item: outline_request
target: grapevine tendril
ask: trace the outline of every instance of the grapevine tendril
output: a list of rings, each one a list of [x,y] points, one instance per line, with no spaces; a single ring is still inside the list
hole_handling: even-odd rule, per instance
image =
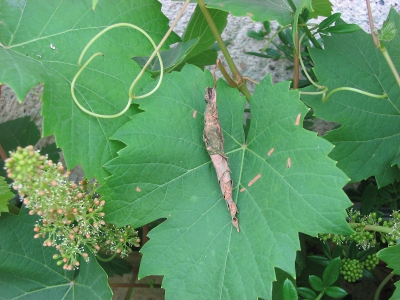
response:
[[[177,23],[190,1],[191,0],[186,0],[183,6],[167,32],[161,41],[157,46],[152,38],[144,30],[137,26],[129,23],[117,23],[107,27],[94,36],[84,48],[78,60],[78,65],[82,67],[80,69],[75,75],[71,83],[70,90],[73,100],[78,107],[84,112],[92,116],[99,118],[115,118],[124,114],[129,108],[134,98],[135,99],[141,99],[149,96],[155,92],[159,87],[163,79],[164,71],[163,62],[159,51]],[[94,58],[98,56],[105,56],[101,51],[94,54],[82,65],[83,58],[87,51],[98,38],[108,31],[117,27],[129,27],[139,31],[148,39],[154,48],[154,51],[141,71],[132,83],[129,89],[128,96],[128,102],[125,108],[120,112],[116,114],[110,115],[98,114],[88,110],[82,106],[76,97],[75,92],[75,84],[78,78],[86,67],[87,67]],[[153,59],[157,55],[160,66],[160,75],[156,86],[149,92],[143,95],[139,95],[137,96],[133,94],[133,90],[136,85]]]
[[[78,63],[81,67],[74,77],[71,83],[71,94],[74,101],[77,106],[84,112],[92,116],[100,118],[115,118],[120,116],[124,114],[129,108],[134,98],[143,98],[148,96],[155,92],[161,84],[163,77],[163,64],[161,56],[154,41],[144,30],[137,26],[129,23],[118,23],[108,27],[104,29],[91,39],[91,41],[86,45],[81,54],[79,58]],[[129,27],[137,30],[143,34],[150,42],[154,48],[159,61],[161,70],[158,82],[154,89],[147,94],[135,97],[132,92],[135,86],[141,77],[141,73],[132,83],[129,90],[129,97],[128,102],[125,108],[120,112],[116,114],[110,115],[97,114],[88,110],[81,105],[77,99],[75,93],[75,85],[76,81],[86,67],[90,64],[92,60],[98,56],[104,56],[103,52],[98,52],[94,54],[82,65],[83,58],[87,51],[90,47],[97,39],[108,31],[112,29],[119,27]],[[150,62],[154,56],[149,58]]]

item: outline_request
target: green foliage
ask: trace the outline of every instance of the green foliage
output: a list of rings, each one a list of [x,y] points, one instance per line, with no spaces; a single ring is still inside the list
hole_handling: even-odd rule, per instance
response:
[[[0,130],[1,134],[0,139],[0,143],[3,149],[6,153],[15,149],[19,146],[22,147],[35,144],[40,138],[40,133],[36,126],[34,122],[30,121],[30,117],[23,117],[0,124]]]
[[[312,289],[304,287],[298,287],[297,290],[298,293],[302,298],[307,299],[314,299],[318,296],[317,295]]]
[[[52,257],[56,252],[55,248],[45,247],[41,247],[45,239],[32,239],[33,225],[39,218],[28,215],[28,210],[23,209],[20,215],[16,216],[8,214],[3,214],[0,219],[0,259],[2,263],[0,265],[0,278],[1,294],[0,298],[5,299],[95,299],[103,300],[112,298],[112,293],[107,283],[107,277],[104,271],[97,263],[95,258],[89,253],[90,262],[88,265],[82,258],[80,270],[73,272],[66,272],[56,264],[56,262]]]
[[[330,90],[341,87],[354,87],[375,94],[387,94],[389,99],[377,99],[349,91],[340,91],[332,95],[326,103],[322,103],[319,97],[303,96],[302,99],[315,110],[315,115],[323,119],[340,123],[341,127],[328,133],[326,138],[336,146],[329,156],[333,159],[338,161],[338,165],[351,179],[353,183],[375,175],[379,187],[384,186],[400,178],[400,171],[393,161],[397,157],[400,138],[398,131],[400,125],[398,115],[400,104],[400,92],[396,82],[392,75],[391,71],[383,57],[371,42],[371,36],[360,30],[354,33],[342,35],[323,36],[324,50],[310,49],[310,54],[315,64],[314,72],[319,81],[320,85],[328,86]],[[399,56],[393,56],[395,65],[400,66]],[[400,37],[398,36],[389,43],[400,43]],[[392,14],[393,19],[400,20],[400,16]]]
[[[290,23],[292,19],[291,15],[292,11],[290,6],[288,2],[279,0],[263,1],[265,0],[248,0],[244,1],[240,0],[204,0],[208,7],[217,9],[229,12],[236,16],[249,16],[255,21],[259,21],[261,22],[269,20],[277,20],[281,25],[285,25]],[[297,5],[302,0],[294,0],[293,2]],[[183,1],[185,0],[178,0]]]
[[[90,1],[54,1],[50,3],[34,0],[27,1],[23,10],[17,9],[6,0],[0,0],[0,6],[8,9],[2,9],[1,16],[2,23],[0,27],[0,60],[2,64],[0,71],[0,82],[7,84],[13,89],[21,102],[32,87],[41,82],[45,84],[43,99],[44,135],[49,135],[54,133],[59,147],[63,149],[66,162],[69,169],[81,163],[88,178],[95,177],[101,182],[107,174],[101,166],[114,157],[122,145],[109,140],[109,137],[135,113],[134,109],[129,110],[125,115],[113,120],[95,118],[84,113],[71,101],[70,82],[79,69],[77,62],[81,52],[90,39],[108,25],[120,22],[134,23],[147,31],[156,42],[160,41],[168,28],[168,20],[160,11],[161,4],[157,0],[117,1],[100,1],[93,12]],[[89,50],[88,56],[101,50],[105,57],[95,59],[80,77],[76,85],[76,94],[86,108],[97,113],[109,114],[121,111],[127,104],[129,86],[141,69],[131,58],[138,55],[145,55],[152,52],[152,46],[141,33],[130,28],[117,28],[108,33],[97,41]],[[150,80],[150,76],[144,76],[134,92],[138,94],[141,85]],[[169,39],[170,43],[180,41],[175,34]]]
[[[379,252],[378,256],[398,273],[399,201],[399,119],[400,93],[393,71],[400,63],[397,51],[400,47],[400,17],[393,9],[382,32],[379,49],[374,48],[369,35],[339,19],[340,14],[331,15],[331,4],[326,0],[265,1],[261,0],[207,0],[207,8],[197,7],[181,39],[173,33],[160,51],[167,74],[161,80],[159,61],[154,60],[146,72],[142,69],[155,46],[141,33],[129,26],[113,27],[120,22],[134,24],[146,31],[156,44],[163,38],[169,26],[157,0],[77,1],[72,0],[47,2],[27,0],[22,11],[11,0],[0,0],[0,59],[0,82],[12,87],[20,100],[39,82],[44,83],[43,110],[45,135],[54,133],[69,168],[81,163],[87,176],[101,183],[102,187],[70,183],[61,166],[48,162],[36,170],[31,169],[46,160],[31,148],[29,154],[9,159],[8,172],[31,214],[40,214],[39,219],[29,215],[24,208],[19,217],[5,213],[10,188],[1,180],[0,223],[0,289],[4,298],[66,298],[111,299],[106,275],[92,255],[102,242],[85,243],[91,236],[90,229],[107,244],[106,231],[119,232],[113,225],[96,231],[105,221],[130,228],[111,245],[117,253],[138,241],[133,228],[155,221],[159,224],[148,235],[150,239],[141,250],[143,254],[139,276],[162,275],[167,299],[297,299],[298,295],[306,299],[339,298],[347,294],[337,283],[343,277],[349,281],[372,277],[371,271],[378,262],[376,253],[380,248],[377,237],[393,246]],[[302,95],[309,108],[300,101],[299,91],[289,90],[289,81],[272,85],[271,76],[264,78],[251,96],[220,37],[226,23],[228,11],[264,22],[265,31],[248,33],[259,40],[270,32],[269,19],[291,27],[279,32],[280,43],[254,55],[276,59],[284,57],[297,63],[295,51],[300,47],[298,39],[305,32],[300,60],[305,62],[304,72],[315,66],[307,84],[315,80],[319,86],[335,92],[322,104],[320,96]],[[239,233],[232,225],[220,185],[203,140],[205,87],[216,85],[219,120],[224,137],[224,147],[233,183],[233,199],[238,207]],[[38,132],[26,119],[0,125],[8,135],[0,138],[0,145],[6,151],[38,140]],[[311,118],[313,114],[326,120],[338,122],[340,126],[322,139],[303,128],[305,115]],[[204,66],[214,63],[220,48],[232,72],[232,78],[215,82]],[[362,201],[361,213],[350,209],[347,224],[345,210],[352,204],[341,188],[349,181],[356,182],[365,179],[351,197],[354,202]],[[101,118],[86,114],[71,99],[71,81],[73,91],[85,109],[100,114],[114,115],[127,107],[127,111],[119,118]],[[129,268],[121,260],[101,265],[110,274],[127,272]],[[389,219],[376,212],[383,204],[395,211]],[[316,16],[328,17],[318,25],[300,27]],[[392,55],[394,67],[390,68],[380,52],[386,49]],[[153,90],[157,79],[162,83],[154,94],[139,100],[134,98]],[[332,239],[338,245],[322,243],[315,238],[318,234],[324,240]],[[361,89],[365,94],[343,91],[343,87]],[[60,246],[61,254],[54,253],[50,245]],[[113,28],[91,43],[97,33]],[[80,267],[73,272],[63,271],[57,263],[68,269]],[[244,126],[244,111],[252,113]],[[140,79],[134,90],[130,92],[131,82]],[[383,100],[364,94],[385,95]],[[322,42],[316,40],[315,33],[322,34]],[[61,244],[80,251],[69,252]],[[57,149],[53,146],[44,151],[54,153]],[[65,241],[70,239],[80,241],[74,245]],[[316,250],[326,255],[308,255]],[[79,59],[85,45],[88,51]],[[247,97],[241,97],[235,86]],[[83,259],[93,257],[88,264]],[[296,287],[301,279],[304,286]],[[303,91],[316,91],[310,87]]]
[[[181,63],[184,60],[187,53],[189,51],[194,47],[197,42],[197,39],[193,39],[184,43],[179,43],[174,47],[170,49],[162,51],[160,53],[163,63],[164,69],[173,69],[176,65]],[[160,64],[158,60],[153,60],[151,64],[149,65],[148,70],[152,72],[160,72],[161,68]],[[136,57],[133,57],[133,60],[139,64],[140,66],[144,66],[148,60],[150,56],[140,56]]]
[[[293,300],[297,300],[298,298],[298,296],[295,285],[293,283],[290,279],[286,279],[284,282],[283,293],[283,299]]]
[[[188,54],[188,58],[192,58],[202,53],[210,48],[215,42],[215,38],[203,14],[198,6],[197,6],[188,24],[182,37],[182,41],[185,42],[195,38],[199,39],[195,46]],[[228,13],[217,9],[208,9],[211,17],[215,23],[217,29],[221,34],[227,23],[227,19]],[[215,55],[216,60],[217,55]]]
[[[337,257],[329,261],[329,262],[322,274],[322,280],[319,276],[313,275],[309,276],[308,280],[312,289],[305,287],[298,287],[297,290],[298,294],[305,299],[320,299],[325,293],[330,297],[339,298],[343,297],[347,294],[345,290],[337,286],[333,286],[334,283],[336,283],[339,277],[339,272],[341,268],[341,261],[339,257]],[[318,292],[318,296],[314,291]]]
[[[400,243],[395,246],[386,248],[377,253],[377,257],[387,263],[389,267],[393,269],[393,273],[399,275],[400,273],[400,262],[399,258],[400,254]],[[391,300],[399,299],[400,293],[400,280],[395,283],[396,288],[395,291],[390,299]]]
[[[213,83],[210,76],[193,67],[187,66],[179,73],[171,73],[164,78],[167,83],[139,106],[143,111],[112,136],[128,146],[119,152],[118,158],[107,164],[106,169],[113,174],[99,191],[107,201],[106,210],[107,220],[121,225],[130,224],[140,226],[158,218],[167,217],[167,221],[149,233],[150,240],[143,249],[142,267],[139,275],[165,274],[163,284],[167,290],[167,296],[175,299],[184,297],[187,288],[196,294],[207,292],[206,298],[213,298],[222,293],[227,297],[225,286],[234,295],[244,298],[260,297],[269,298],[274,266],[278,266],[290,274],[294,274],[294,251],[299,248],[297,237],[299,231],[314,235],[318,232],[349,231],[341,211],[334,217],[331,209],[334,204],[343,209],[349,204],[338,187],[346,183],[346,178],[326,156],[331,146],[295,124],[298,115],[304,116],[308,110],[298,99],[298,93],[288,90],[288,82],[272,86],[268,77],[257,88],[252,100],[253,113],[248,137],[244,136],[241,116],[245,104],[243,98],[221,81],[217,89],[220,121],[225,134],[225,151],[228,156],[235,188],[234,196],[239,208],[240,233],[233,232],[228,213],[209,160],[202,141],[204,101],[204,87]],[[277,249],[267,261],[257,259],[272,248]],[[324,212],[328,209],[327,204],[330,208],[329,219],[336,219],[334,226],[329,226]],[[213,274],[213,280],[219,283],[213,290],[208,287],[209,274]],[[320,190],[315,196],[303,193],[307,187]],[[288,224],[284,216],[296,214],[297,218]],[[302,181],[299,175],[305,167],[307,171],[306,180]],[[312,211],[320,211],[312,221],[307,217]],[[245,275],[256,272],[260,275],[256,280]],[[330,173],[329,184],[320,179]],[[278,251],[283,240],[286,245],[285,251]],[[253,185],[249,184],[258,174],[262,175]],[[236,283],[237,276],[242,277],[243,286]],[[274,114],[266,107],[274,107],[278,110]],[[323,168],[312,168],[313,164],[323,165]],[[180,94],[176,93],[176,86],[180,86]],[[186,274],[183,279],[178,276],[181,272]],[[185,256],[184,264],[179,261]]]
[[[18,147],[25,147],[29,145],[35,145],[39,141],[40,137],[40,133],[34,122],[30,121],[30,117],[23,117],[8,121],[0,124],[0,132],[2,133],[0,136],[0,144],[6,156],[9,152],[14,150]],[[41,149],[42,154],[46,154],[54,161],[58,161],[60,157],[58,152],[60,151],[54,143]],[[7,176],[4,168],[4,161],[0,159],[0,175]]]
[[[312,4],[313,10],[310,14],[310,19],[315,18],[319,17],[317,16],[322,16],[327,17],[331,16],[332,10],[332,5],[329,0],[312,0]]]
[[[388,21],[389,22],[385,22],[382,28],[379,33],[379,39],[382,41],[390,41],[396,36],[397,32],[397,30],[394,22]]]
[[[10,190],[9,186],[5,180],[5,178],[4,177],[0,177],[0,215],[1,217],[1,213],[7,212],[9,211],[8,206],[8,200],[10,200],[14,195]]]
[[[36,144],[40,137],[40,133],[33,121],[30,121],[30,117],[24,117],[20,118],[6,122],[0,124],[0,144],[3,150],[5,155],[7,155],[9,151],[15,150],[18,146],[23,147],[30,145]],[[6,177],[7,181],[6,173],[4,167],[4,161],[0,159],[0,176]]]
[[[52,257],[58,260],[57,264],[68,270],[80,268],[80,256],[89,262],[88,248],[92,253],[97,253],[100,249],[105,252],[118,253],[124,258],[131,250],[128,245],[138,246],[137,232],[129,226],[122,228],[117,228],[113,225],[106,224],[103,219],[104,215],[103,209],[105,200],[100,200],[95,196],[97,183],[88,183],[84,181],[78,185],[73,182],[68,182],[69,172],[65,172],[61,163],[55,164],[37,151],[31,146],[24,148],[19,147],[6,161],[7,175],[14,180],[13,187],[17,189],[31,215],[36,214],[42,218],[34,225],[35,238],[42,237],[46,239],[43,246],[54,246],[60,253]]]
[[[340,19],[341,13],[337,13],[330,15],[330,16],[322,21],[318,26],[318,31],[323,30],[327,28],[338,20]]]
[[[184,64],[190,61],[196,60],[200,61],[196,65],[202,68],[207,65],[214,64],[217,58],[217,51],[210,50],[210,47],[214,44],[215,39],[199,7],[196,8],[188,24],[182,37],[182,43],[178,43],[175,47],[167,50],[161,51],[161,55],[164,63],[164,68],[170,71],[174,69],[181,69]],[[228,13],[220,10],[210,9],[209,11],[211,16],[214,21],[219,32],[220,32],[221,34],[227,23],[227,17]],[[153,60],[149,67],[149,71],[154,72],[160,72],[160,66],[158,60]],[[150,56],[144,56],[142,57],[135,57],[133,58],[139,65],[144,66]],[[204,55],[211,56],[211,58],[204,59]]]
[[[18,147],[23,147],[37,143],[40,137],[40,133],[34,122],[30,121],[30,117],[24,117],[8,121],[0,124],[0,147],[4,152],[4,156],[7,157],[8,153]],[[8,211],[15,214],[19,214],[19,204],[14,196],[10,191],[10,187],[2,183],[1,182],[2,194],[0,202],[0,213]],[[46,154],[55,161],[59,160],[59,150],[54,143],[43,148],[42,153]],[[11,184],[11,179],[7,177],[6,171],[4,165],[4,160],[0,160],[0,177],[5,177],[6,182]]]
[[[380,260],[381,259],[387,263],[389,267],[393,270],[395,274],[400,274],[400,263],[399,259],[400,251],[400,244],[398,244],[392,247],[389,247],[378,252],[377,256]]]
[[[329,264],[325,270],[323,274],[322,280],[323,282],[324,287],[328,287],[334,284],[338,279],[339,275],[339,271],[341,264],[340,259],[338,258],[334,258],[336,259],[331,260]]]

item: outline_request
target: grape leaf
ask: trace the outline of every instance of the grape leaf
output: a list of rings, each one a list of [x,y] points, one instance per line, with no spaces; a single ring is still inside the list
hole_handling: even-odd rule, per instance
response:
[[[393,269],[393,273],[398,274],[400,274],[400,265],[399,261],[400,253],[400,244],[397,244],[397,245],[383,249],[377,253],[377,257],[387,263],[388,267]],[[389,299],[399,299],[400,293],[400,280],[395,283],[396,288],[391,298]]]
[[[15,150],[18,146],[23,147],[30,145],[35,145],[40,138],[40,133],[34,122],[30,120],[30,116],[28,116],[8,121],[0,124],[0,132],[2,133],[0,139],[0,144],[5,152],[8,154],[9,151]]]
[[[394,246],[383,249],[377,253],[377,257],[382,260],[386,262],[389,268],[392,268],[395,274],[400,274],[400,263],[399,259],[400,253],[400,245],[398,244]]]
[[[189,58],[185,63],[197,66],[202,69],[206,66],[215,64],[218,57],[218,52],[214,50],[208,49],[210,50],[206,50],[199,54]],[[179,71],[181,66],[178,66],[175,70]]]
[[[263,0],[245,0],[247,1],[239,0],[205,0],[204,2],[206,3],[208,8],[213,8],[229,12],[236,16],[249,16],[255,21],[263,22],[269,20],[274,20],[278,21],[281,25],[285,25],[289,24],[292,20],[292,15],[293,11],[287,1],[277,0],[271,0],[267,1]],[[294,5],[297,7],[301,0],[293,0]],[[190,1],[193,2],[197,2],[194,0]],[[185,0],[178,0],[183,1]]]
[[[215,64],[217,57],[217,51],[207,50],[215,43],[215,38],[203,14],[198,6],[197,6],[191,17],[189,22],[182,37],[182,43],[178,43],[174,48],[165,50],[160,53],[163,60],[164,69],[169,69],[166,71],[179,70],[183,67],[183,65],[189,62],[203,68],[207,65]],[[228,13],[217,9],[209,9],[209,13],[215,24],[219,32],[221,34],[227,23],[227,17]],[[154,60],[150,65],[148,70],[155,72],[159,71],[160,68],[158,60]],[[142,66],[147,62],[148,56],[143,57],[135,57],[133,58],[138,64]]]
[[[35,145],[40,138],[40,133],[37,127],[33,121],[31,121],[29,116],[24,117],[8,121],[0,124],[0,145],[3,149],[6,156],[7,156],[9,151],[15,150],[18,146],[23,147],[30,145]],[[4,176],[7,182],[11,183],[11,179],[8,178],[4,166],[4,160],[0,160],[0,176]]]
[[[258,296],[270,300],[275,266],[295,277],[295,255],[299,248],[298,231],[314,236],[320,232],[351,232],[345,220],[345,208],[351,204],[341,189],[348,179],[327,156],[332,147],[330,143],[303,129],[301,122],[308,110],[299,100],[298,92],[289,90],[289,81],[272,86],[271,77],[267,77],[257,88],[251,102],[252,116],[251,125],[246,141],[242,124],[245,99],[223,81],[219,81],[217,90],[219,117],[225,137],[225,152],[229,159],[234,185],[233,199],[238,202],[240,234],[233,226],[212,165],[202,140],[205,87],[212,86],[213,81],[208,71],[204,73],[196,67],[188,65],[179,73],[173,72],[165,77],[165,81],[157,92],[141,103],[139,108],[145,111],[134,116],[133,120],[121,127],[112,137],[126,144],[117,157],[105,166],[111,175],[99,191],[106,203],[105,210],[107,221],[120,225],[129,224],[136,227],[160,218],[168,218],[149,233],[150,241],[144,245],[140,277],[155,274],[164,275],[163,285],[168,299],[254,299]]]
[[[328,36],[323,36],[325,50],[310,49],[310,53],[315,65],[314,71],[321,85],[327,86],[331,90],[340,87],[351,87],[375,94],[381,95],[385,92],[389,99],[379,99],[348,91],[340,91],[332,95],[326,102],[322,104],[320,96],[306,96],[302,97],[305,102],[314,109],[317,116],[323,119],[340,123],[341,127],[328,133],[326,138],[336,146],[329,156],[333,159],[338,161],[338,166],[355,182],[362,180],[371,176],[375,176],[380,187],[384,186],[400,178],[400,170],[395,164],[395,158],[400,154],[400,115],[400,90],[394,78],[388,65],[379,50],[374,47],[371,36],[360,30],[354,33]],[[395,65],[400,69],[400,57],[397,53],[400,46],[400,37],[398,34],[392,41],[388,42],[388,48],[390,54],[394,54],[392,58]],[[398,30],[400,29],[400,17],[393,9],[389,15],[396,23]]]
[[[0,217],[2,212],[7,212],[9,211],[8,206],[8,200],[10,200],[15,195],[10,191],[10,187],[8,183],[6,182],[4,177],[0,177]]]
[[[190,49],[194,47],[198,40],[193,38],[191,41],[179,43],[170,49],[166,50],[160,52],[164,68],[165,69],[169,69],[182,62],[185,58]],[[153,60],[148,67],[148,71],[155,72],[160,72],[160,65],[159,60]],[[147,62],[150,56],[139,56],[137,57],[133,57],[132,59],[137,62],[140,66],[144,66]]]
[[[310,19],[317,18],[320,16],[329,17],[332,13],[332,5],[329,0],[313,0],[312,3],[313,11],[310,12]]]
[[[71,81],[80,68],[77,62],[82,50],[95,35],[108,26],[121,22],[133,23],[148,32],[157,44],[168,29],[168,19],[160,12],[161,4],[155,0],[136,0],[99,1],[94,11],[90,0],[81,1],[75,0],[43,2],[38,0],[16,1],[0,0],[0,62],[2,66],[0,70],[0,82],[8,84],[15,92],[20,102],[32,87],[41,82],[45,84],[43,97],[44,135],[55,134],[57,145],[63,149],[67,164],[70,169],[81,162],[87,177],[96,177],[100,182],[107,174],[101,166],[116,155],[116,151],[121,148],[121,144],[109,140],[109,136],[135,113],[133,109],[116,119],[102,119],[90,116],[79,109],[72,100],[70,90]],[[104,57],[95,58],[78,79],[75,88],[75,92],[83,107],[100,114],[115,114],[123,110],[128,101],[128,90],[131,83],[140,71],[140,67],[130,57],[141,55],[147,55],[153,51],[151,44],[140,32],[128,27],[118,27],[108,32],[92,45],[83,59],[84,64],[93,53],[104,52]],[[140,81],[133,93],[139,92],[141,85],[151,80],[147,74]],[[178,36],[174,35],[169,38],[169,43],[179,41]]]
[[[77,272],[63,270],[62,266],[57,266],[56,261],[52,257],[57,251],[51,247],[43,247],[44,238],[33,239],[33,227],[38,217],[30,216],[27,209],[23,209],[19,216],[8,214],[4,214],[0,219],[0,291],[1,289],[0,299],[99,299],[103,300],[112,298],[112,293],[108,283],[106,274],[98,264],[95,257],[89,251],[90,262],[81,261],[80,268]]]
[[[183,42],[189,41],[194,38],[198,38],[198,42],[194,48],[190,52],[188,58],[190,58],[199,54],[210,48],[215,42],[215,38],[199,6],[197,6],[190,19],[188,24],[182,37]],[[223,33],[222,32],[226,26],[228,13],[217,9],[208,9],[210,15],[214,22],[219,33]]]
[[[396,289],[395,290],[393,293],[393,294],[389,300],[393,300],[400,299],[400,281],[397,281],[395,284]]]

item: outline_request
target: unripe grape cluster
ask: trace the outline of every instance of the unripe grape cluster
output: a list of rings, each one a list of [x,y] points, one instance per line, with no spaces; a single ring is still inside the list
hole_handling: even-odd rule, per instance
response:
[[[352,259],[346,258],[342,259],[342,262],[340,270],[340,274],[342,274],[344,279],[349,282],[355,282],[363,277],[363,269],[368,269],[366,270],[372,271],[378,265],[379,261],[379,260],[376,255],[376,253],[369,255],[365,261],[361,262],[357,259]]]
[[[363,267],[364,268],[370,271],[372,271],[378,265],[379,261],[379,260],[376,255],[376,253],[373,254],[369,255],[368,255],[367,259],[361,263]]]
[[[139,239],[136,231],[129,226],[118,228],[114,225],[105,223],[103,209],[105,202],[97,197],[95,192],[98,184],[83,181],[78,184],[68,181],[69,172],[65,172],[61,163],[56,164],[42,155],[31,146],[24,148],[19,147],[14,153],[10,153],[10,158],[6,160],[5,165],[8,177],[14,180],[13,186],[18,192],[30,215],[36,214],[40,216],[39,221],[34,226],[34,238],[45,238],[43,246],[54,246],[60,253],[53,256],[58,265],[63,265],[63,269],[70,270],[79,268],[79,255],[88,261],[88,253],[85,252],[85,248],[96,254],[99,250],[109,253],[119,253],[123,257],[131,251],[130,246],[139,246]]]
[[[342,274],[345,280],[349,282],[355,282],[363,277],[363,266],[361,262],[359,260],[355,259],[344,258],[343,260],[342,258],[342,263],[340,269],[340,274]]]

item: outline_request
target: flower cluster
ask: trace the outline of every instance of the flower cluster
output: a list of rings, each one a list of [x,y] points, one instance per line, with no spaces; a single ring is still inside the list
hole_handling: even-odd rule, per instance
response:
[[[129,246],[138,246],[139,240],[137,232],[129,226],[118,228],[114,225],[105,223],[103,209],[105,201],[98,198],[95,192],[98,184],[82,181],[78,184],[68,181],[69,172],[64,172],[64,168],[60,163],[56,164],[44,157],[31,146],[24,148],[18,148],[16,152],[10,154],[10,158],[6,160],[6,168],[8,177],[14,180],[13,186],[18,192],[31,215],[37,214],[41,217],[34,226],[35,238],[45,238],[43,246],[53,246],[60,252],[52,257],[58,260],[57,264],[68,270],[79,268],[79,255],[88,261],[88,254],[84,249],[88,249],[95,254],[99,251],[104,251],[108,253],[118,253],[122,256],[126,256],[131,250]]]
[[[347,236],[343,235],[325,234],[318,236],[324,241],[331,239],[333,243],[340,244],[347,243],[350,241],[355,241],[359,247],[365,250],[376,246],[377,242],[377,233],[379,233],[380,240],[384,243],[388,243],[389,246],[393,246],[400,237],[400,213],[397,211],[393,211],[391,220],[383,221],[381,217],[377,217],[376,212],[365,216],[361,216],[359,211],[353,210],[348,210],[348,219],[350,226],[354,229],[354,233]]]

